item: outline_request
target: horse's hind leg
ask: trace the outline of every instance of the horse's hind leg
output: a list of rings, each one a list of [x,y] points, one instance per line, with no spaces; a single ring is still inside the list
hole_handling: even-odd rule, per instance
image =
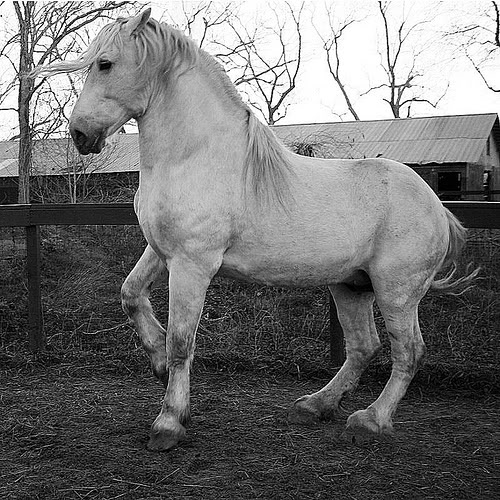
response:
[[[381,300],[377,296],[377,302],[384,317],[391,344],[392,370],[390,378],[377,400],[366,409],[355,412],[347,420],[347,435],[354,442],[362,442],[376,435],[391,434],[393,430],[392,418],[400,401],[405,394],[407,389],[417,370],[425,352],[425,347],[419,327],[417,308],[419,300],[412,299],[403,293],[398,296],[392,293],[393,301]]]
[[[337,307],[338,316],[344,332],[346,347],[346,360],[338,373],[324,388],[314,394],[303,396],[295,402],[289,413],[290,421],[297,423],[311,423],[330,416],[336,412],[343,397],[356,388],[360,377],[374,355],[380,347],[380,343],[374,322],[373,313],[374,294],[370,292],[358,293],[343,285],[334,285],[329,287]]]
[[[123,309],[135,326],[143,346],[150,358],[153,372],[166,386],[168,382],[167,359],[165,344],[165,331],[158,321],[154,316],[149,298],[151,286],[167,268],[152,248],[148,245],[137,263],[122,285],[121,293]]]

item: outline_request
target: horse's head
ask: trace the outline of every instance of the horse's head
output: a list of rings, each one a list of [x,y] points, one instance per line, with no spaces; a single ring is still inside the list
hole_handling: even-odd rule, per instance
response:
[[[81,94],[75,105],[70,120],[70,133],[80,154],[98,153],[102,150],[106,138],[121,128],[129,119],[138,117],[145,112],[147,104],[147,96],[143,89],[147,86],[137,54],[135,39],[145,27],[150,15],[150,8],[141,14],[127,20],[120,20],[109,27],[108,34],[113,35],[111,40],[105,40],[106,28],[99,35],[102,39],[96,43],[101,46],[95,59],[92,63]]]
[[[198,49],[192,40],[166,24],[150,19],[151,10],[147,9],[141,14],[132,18],[118,20],[104,27],[87,49],[78,59],[53,63],[46,66],[37,67],[29,76],[34,77],[42,75],[46,76],[88,69],[88,74],[81,94],[75,105],[70,121],[70,132],[80,154],[98,153],[102,150],[106,137],[116,132],[131,118],[139,119],[145,114],[152,99],[152,94],[155,90],[164,89],[171,76],[180,73],[176,70],[192,67],[198,56]]]

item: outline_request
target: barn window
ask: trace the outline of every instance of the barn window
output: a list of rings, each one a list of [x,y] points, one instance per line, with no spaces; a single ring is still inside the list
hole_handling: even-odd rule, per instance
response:
[[[490,146],[491,148],[490,141],[490,137],[488,137],[486,145],[486,155],[489,156],[490,156]]]
[[[461,200],[461,172],[440,172],[438,175],[438,193],[440,198],[444,200]]]

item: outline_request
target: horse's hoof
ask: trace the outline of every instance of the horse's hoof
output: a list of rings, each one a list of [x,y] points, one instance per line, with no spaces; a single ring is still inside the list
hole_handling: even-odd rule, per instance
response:
[[[372,443],[377,439],[378,435],[364,428],[347,427],[343,433],[342,432],[341,438],[348,443],[353,445],[358,446],[368,445]]]
[[[375,441],[384,441],[392,437],[393,433],[392,423],[388,423],[381,425],[376,419],[376,414],[374,408],[367,408],[369,409],[357,411],[348,418],[346,428],[342,435],[343,439],[352,444],[360,446],[366,444],[370,444]]]
[[[147,449],[151,451],[167,451],[177,445],[181,440],[185,438],[185,432],[180,434],[169,431],[163,431],[155,434],[151,434],[149,441],[147,445]]]
[[[153,424],[151,429],[149,441],[146,448],[151,451],[167,451],[175,446],[186,437],[186,428],[180,424],[175,417],[170,417],[166,418],[160,415]]]
[[[321,419],[321,412],[313,406],[311,396],[306,395],[296,400],[293,404],[288,413],[288,419],[291,423],[303,425],[314,425],[319,423]]]

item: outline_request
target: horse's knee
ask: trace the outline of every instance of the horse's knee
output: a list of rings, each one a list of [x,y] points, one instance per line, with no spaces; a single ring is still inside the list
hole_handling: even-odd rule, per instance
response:
[[[381,348],[381,342],[375,332],[375,335],[358,336],[353,339],[348,339],[346,335],[346,351],[347,357],[350,361],[363,368],[367,366]]]
[[[175,338],[167,342],[167,363],[169,367],[181,367],[191,363],[193,355],[193,342],[190,342],[185,339]]]
[[[191,362],[194,350],[194,333],[177,331],[174,327],[167,330],[167,363],[169,367],[181,367]]]
[[[130,318],[132,318],[136,312],[138,307],[138,294],[136,290],[126,279],[121,288],[121,300],[122,308],[126,315]]]

